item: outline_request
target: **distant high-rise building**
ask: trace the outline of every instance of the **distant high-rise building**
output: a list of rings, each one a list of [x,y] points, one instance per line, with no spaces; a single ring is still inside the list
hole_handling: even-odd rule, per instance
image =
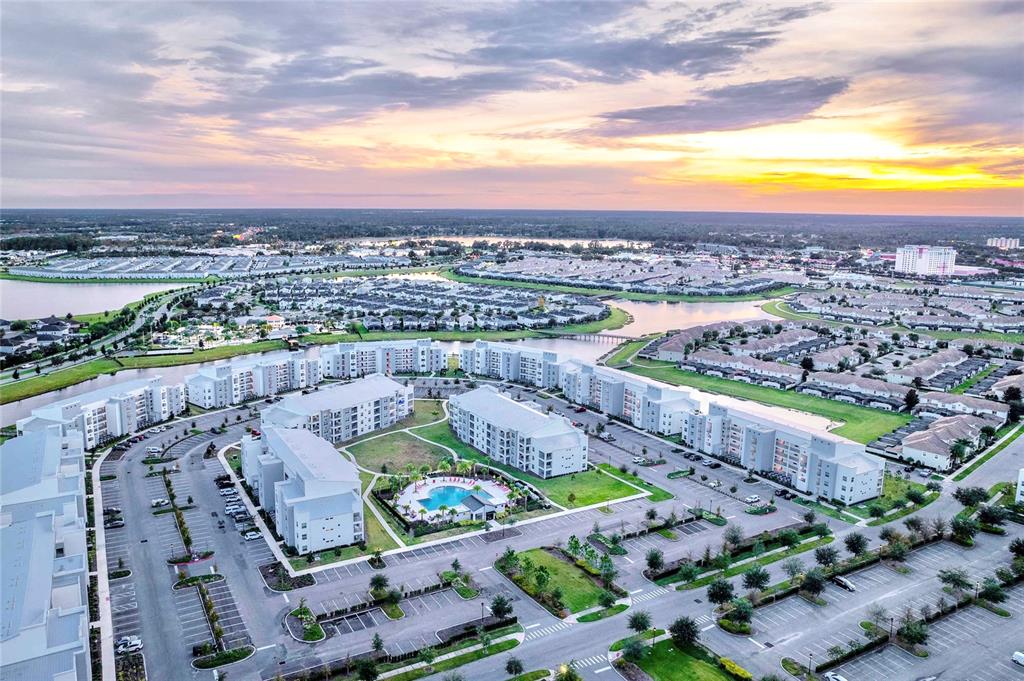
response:
[[[1020,238],[994,237],[987,239],[986,245],[990,247],[995,247],[1001,250],[1016,250],[1020,248]]]
[[[895,269],[897,272],[927,276],[951,276],[954,272],[957,252],[954,248],[919,245],[907,245],[897,249]]]

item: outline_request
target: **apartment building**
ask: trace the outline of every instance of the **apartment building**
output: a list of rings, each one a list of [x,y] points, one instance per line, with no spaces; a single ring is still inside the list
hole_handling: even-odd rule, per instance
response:
[[[227,364],[200,368],[197,373],[187,376],[185,380],[188,402],[207,409],[224,407],[319,384],[322,380],[319,360],[306,358],[302,352],[286,352],[236,360]]]
[[[263,411],[260,418],[263,427],[275,426],[306,429],[332,443],[339,443],[393,425],[412,413],[414,402],[413,389],[381,374],[373,374],[349,383],[320,388],[307,394],[290,395],[277,404]]]
[[[1001,250],[1016,250],[1020,248],[1020,238],[997,237],[987,238],[986,245],[988,246],[997,248]]]
[[[0,565],[0,585],[3,595],[0,635],[0,678],[6,680],[61,681],[87,681],[92,678],[89,656],[88,565],[86,536],[83,435],[56,424],[12,439],[0,446]]]
[[[352,463],[338,453],[331,443],[307,430],[271,426],[265,428],[259,438],[247,437],[242,441],[242,473],[258,498],[262,508],[274,518],[276,528],[288,546],[303,554],[359,543],[365,540],[363,501],[358,471]]]
[[[949,413],[971,414],[997,420],[1000,426],[1007,421],[1009,414],[1009,406],[999,402],[969,395],[931,391],[920,393],[919,398],[918,411],[924,413],[942,414]]]
[[[563,363],[560,368],[559,386],[568,400],[622,419],[636,427],[663,435],[673,435],[687,432],[689,419],[700,412],[701,402],[690,389],[672,387],[644,377],[614,369],[570,360]]]
[[[518,402],[500,393],[492,386],[486,385],[465,393],[452,396],[449,403],[450,425],[457,438],[479,450],[496,462],[511,466],[542,478],[549,478],[586,470],[588,461],[588,437],[563,416],[543,412],[537,407]]]
[[[954,274],[957,252],[954,248],[920,245],[907,245],[897,249],[895,268],[896,272],[927,276],[950,276]]]
[[[164,384],[161,376],[150,378],[127,381],[54,402],[32,410],[32,415],[17,421],[17,430],[19,434],[40,430],[54,424],[62,425],[66,432],[75,431],[80,432],[86,449],[92,449],[111,439],[133,433],[182,413],[186,408],[184,384]]]
[[[320,358],[322,371],[325,376],[340,378],[355,378],[375,373],[379,373],[384,375],[439,372],[447,369],[447,354],[442,348],[439,343],[428,338],[423,339],[369,342],[340,343],[322,349]]]
[[[864,446],[826,432],[803,428],[763,418],[754,414],[712,403],[703,423],[703,450],[715,455],[735,457],[743,467],[771,474],[801,491],[848,504],[856,503],[879,496],[882,490],[884,461],[865,452]]]
[[[459,357],[459,367],[466,373],[519,382],[540,387],[551,387],[558,384],[559,368],[559,360],[556,353],[528,347],[523,345],[476,340],[472,345],[461,349]]]
[[[978,416],[963,414],[939,418],[932,422],[927,429],[911,433],[902,440],[901,456],[906,459],[937,470],[945,471],[951,469],[953,462],[952,451],[957,442],[963,442],[971,451],[979,445],[982,429],[986,426],[998,427],[996,422]]]

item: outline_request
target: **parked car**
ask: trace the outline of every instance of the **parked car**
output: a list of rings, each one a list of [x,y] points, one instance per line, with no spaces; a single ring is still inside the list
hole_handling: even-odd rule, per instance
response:
[[[828,671],[830,672],[825,672],[822,677],[825,681],[847,681],[846,677],[845,677],[835,672]]]
[[[848,579],[844,577],[840,576],[835,576],[832,581],[837,585],[846,590],[850,592],[855,592],[856,588],[854,584]]]
[[[919,477],[926,478],[930,477],[932,474],[931,470],[927,469],[922,469],[917,472]]]
[[[113,506],[109,507],[105,507],[103,510],[103,515],[116,515],[122,513],[122,509],[117,506]]]
[[[256,531],[249,531],[242,534],[243,538],[248,541],[260,539],[262,535]]]
[[[109,520],[104,522],[104,529],[111,529],[120,528],[125,526],[124,520],[116,519],[114,520]]]
[[[758,494],[754,494],[748,496],[744,498],[745,503],[751,504],[755,504],[760,502],[760,498]]]
[[[598,436],[598,438],[606,442],[611,442],[615,440],[615,438],[609,433],[605,432]]]
[[[705,457],[701,459],[700,463],[704,465],[710,465],[713,461]]]
[[[226,487],[220,489],[219,494],[223,496],[237,495],[237,491],[232,487]]]
[[[170,504],[169,500],[164,498],[158,498],[151,501],[151,507],[156,508],[167,506]]]
[[[1024,666],[1024,652],[1020,651],[1015,651],[1010,659],[1017,665]]]
[[[573,410],[577,413],[584,413],[587,411],[586,407],[582,406],[578,406]]]
[[[711,463],[707,464],[708,468],[713,469],[718,469],[722,467],[722,464],[716,461],[712,461]]]
[[[161,449],[159,447],[151,446],[146,448],[146,452],[149,454],[159,454],[161,453]]]
[[[134,642],[141,642],[141,638],[137,635],[127,635],[117,639],[115,642],[115,646],[120,646],[128,644]]]
[[[676,447],[671,450],[672,453],[676,453],[678,454],[683,453],[686,451],[682,448]]]
[[[140,638],[127,643],[117,646],[115,650],[116,654],[122,655],[140,651],[143,649],[143,644]]]
[[[714,480],[707,484],[711,488],[719,488],[722,483],[718,480]]]
[[[232,504],[225,507],[225,514],[230,515],[237,511],[244,511],[244,507],[240,505],[236,504]]]
[[[783,499],[786,495],[786,491],[782,489],[776,489],[774,493],[774,496],[779,497],[783,497]]]

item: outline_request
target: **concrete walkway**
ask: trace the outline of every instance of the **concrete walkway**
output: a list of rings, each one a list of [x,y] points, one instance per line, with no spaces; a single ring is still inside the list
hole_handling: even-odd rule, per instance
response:
[[[114,639],[110,593],[105,545],[105,538],[102,491],[102,485],[100,479],[100,469],[108,454],[109,449],[95,461],[91,470],[93,497],[93,520],[95,532],[95,545],[97,576],[97,592],[100,615],[99,624],[103,681],[116,681],[115,667]]]

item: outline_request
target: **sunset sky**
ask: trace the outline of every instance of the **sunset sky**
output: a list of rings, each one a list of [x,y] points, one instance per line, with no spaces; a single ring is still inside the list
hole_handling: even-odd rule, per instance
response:
[[[2,203],[8,207],[331,207],[628,209],[984,215],[1024,215],[1024,1],[917,2],[858,0],[793,3],[728,0],[721,2],[478,2],[178,3],[4,2],[2,8]]]

